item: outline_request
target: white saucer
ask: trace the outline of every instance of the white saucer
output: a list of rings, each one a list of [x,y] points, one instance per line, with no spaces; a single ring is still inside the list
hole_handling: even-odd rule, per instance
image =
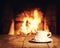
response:
[[[52,39],[44,41],[36,41],[35,39],[31,39],[30,42],[42,43],[49,43],[53,40]]]

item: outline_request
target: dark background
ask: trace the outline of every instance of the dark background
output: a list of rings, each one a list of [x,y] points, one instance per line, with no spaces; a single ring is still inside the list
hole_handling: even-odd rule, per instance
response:
[[[27,8],[31,9],[37,7],[39,7],[42,11],[44,14],[46,11],[48,6],[51,5],[55,4],[56,6],[56,1],[54,0],[0,0],[0,13],[1,11],[0,16],[0,34],[7,34],[9,31],[10,26],[11,22],[12,19],[16,19],[15,18],[16,15],[24,10],[28,9]],[[60,33],[58,28],[58,31],[55,33]],[[58,18],[59,18],[57,14],[56,16]],[[59,24],[59,23],[58,22],[58,24]]]

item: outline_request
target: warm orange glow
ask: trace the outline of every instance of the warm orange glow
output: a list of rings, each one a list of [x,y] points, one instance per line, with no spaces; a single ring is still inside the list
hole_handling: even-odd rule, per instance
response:
[[[44,31],[49,32],[50,32],[49,29],[48,24],[46,23],[48,23],[45,17],[44,19]]]
[[[12,21],[9,32],[8,34],[10,35],[14,35],[14,20],[12,20]]]
[[[18,21],[23,21],[20,26],[20,23],[18,26],[18,24],[16,25],[20,28],[16,28],[18,29],[14,32],[12,28],[13,28],[14,25],[13,24],[10,30],[9,34],[13,34],[11,35],[15,34],[19,34],[18,35],[22,32],[26,34],[31,33],[29,32],[35,33],[39,30],[43,30],[49,32],[49,29],[47,23],[48,23],[46,18],[42,16],[44,15],[43,14],[39,9],[36,9],[32,10],[27,10],[23,12],[22,13],[17,15],[18,17],[15,19]]]
[[[26,13],[26,17],[24,17],[23,21],[24,21],[21,28],[22,30],[21,31],[27,34],[31,32],[36,33],[36,32],[38,29],[39,24],[41,23],[42,15],[43,15],[41,11],[40,13],[37,9],[33,10],[33,12],[31,12],[32,16],[31,18],[30,15],[28,13],[27,11]],[[32,15],[32,13],[33,13],[33,14]]]

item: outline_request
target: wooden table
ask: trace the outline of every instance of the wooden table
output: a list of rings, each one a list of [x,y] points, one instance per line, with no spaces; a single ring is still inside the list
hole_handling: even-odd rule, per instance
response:
[[[0,48],[60,48],[60,35],[52,35],[52,37],[50,37],[54,40],[50,43],[32,43],[28,41],[30,40],[35,37],[33,36],[35,35],[27,36],[29,35],[25,36],[19,35],[20,36],[14,35],[15,36],[4,35],[0,35]]]

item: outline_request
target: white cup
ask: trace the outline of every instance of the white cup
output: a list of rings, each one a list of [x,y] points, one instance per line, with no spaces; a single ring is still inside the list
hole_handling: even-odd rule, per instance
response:
[[[50,36],[51,38],[51,32],[39,31],[37,31],[35,38],[36,41],[46,41]]]

